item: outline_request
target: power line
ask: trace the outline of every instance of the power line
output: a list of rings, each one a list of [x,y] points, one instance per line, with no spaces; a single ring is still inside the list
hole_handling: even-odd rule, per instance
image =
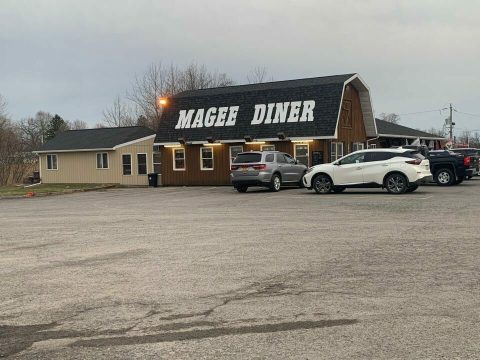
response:
[[[410,115],[426,113],[433,112],[437,112],[441,113],[442,110],[446,110],[448,108],[444,108],[442,109],[438,109],[422,111],[408,113],[398,114],[399,116],[403,116]]]
[[[475,114],[464,112],[458,110],[454,110],[457,112],[461,114],[467,115],[475,117],[480,117],[480,114]]]

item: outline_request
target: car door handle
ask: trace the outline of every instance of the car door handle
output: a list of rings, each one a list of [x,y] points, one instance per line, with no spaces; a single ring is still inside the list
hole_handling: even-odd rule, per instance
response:
[[[387,167],[389,165],[387,164],[382,164],[383,167]]]
[[[357,167],[356,170],[361,170],[363,168],[361,167]]]

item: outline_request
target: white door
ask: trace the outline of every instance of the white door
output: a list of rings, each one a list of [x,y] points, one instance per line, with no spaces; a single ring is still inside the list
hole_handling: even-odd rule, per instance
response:
[[[334,163],[333,175],[334,175],[333,181],[335,185],[346,185],[361,184],[364,182],[363,173],[363,165],[365,154],[363,153],[357,153],[355,154],[349,155],[338,161]]]

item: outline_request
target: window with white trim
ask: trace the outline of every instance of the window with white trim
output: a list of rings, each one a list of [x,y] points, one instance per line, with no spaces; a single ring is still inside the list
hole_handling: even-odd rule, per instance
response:
[[[294,144],[294,156],[297,161],[307,166],[309,166],[309,145],[307,144]]]
[[[352,152],[358,151],[360,150],[364,150],[364,143],[358,142],[354,142],[352,145]]]
[[[343,142],[332,142],[331,145],[331,162],[335,161],[340,158],[343,157]]]
[[[173,170],[180,171],[182,171],[186,169],[185,153],[185,149],[183,148],[173,148],[173,153],[172,151],[173,159]]]
[[[131,175],[132,173],[132,167],[131,154],[122,154],[122,167],[123,175]]]
[[[275,151],[275,145],[273,144],[269,144],[265,145],[261,145],[261,151]]]
[[[105,153],[97,153],[96,156],[96,168],[99,169],[108,169],[108,153],[104,152]]]
[[[213,161],[213,147],[202,147],[200,150],[200,158],[201,170],[213,170],[214,166]]]
[[[371,149],[376,149],[377,148],[377,144],[369,144],[368,148]]]
[[[145,153],[138,153],[137,156],[137,174],[140,175],[147,175],[148,170],[147,167],[147,154]]]
[[[57,155],[55,154],[47,154],[47,170],[58,170],[58,166]]]
[[[161,154],[160,147],[158,146],[154,146],[153,149],[152,160],[153,168],[153,172],[156,173],[160,174],[161,172]]]
[[[239,153],[243,152],[243,147],[244,146],[240,145],[229,146],[230,158],[230,165],[231,165],[236,157]]]

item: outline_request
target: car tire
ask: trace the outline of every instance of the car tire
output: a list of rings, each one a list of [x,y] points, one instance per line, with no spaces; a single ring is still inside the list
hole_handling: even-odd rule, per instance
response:
[[[412,184],[414,185],[410,185],[407,189],[406,192],[409,193],[411,193],[418,189],[419,185],[415,184]]]
[[[241,193],[246,193],[248,189],[248,186],[244,185],[240,185],[236,187],[236,190]]]
[[[402,194],[406,192],[408,188],[408,179],[402,174],[398,173],[394,173],[389,175],[388,175],[386,179],[385,180],[385,186],[387,190],[390,194],[396,194],[394,195]]]
[[[455,181],[455,177],[453,173],[450,169],[446,168],[443,168],[436,171],[434,176],[434,180],[438,185],[443,186],[448,186],[453,185]]]
[[[281,178],[279,174],[273,174],[270,185],[270,190],[274,192],[278,192],[281,188]]]
[[[343,192],[346,188],[346,187],[335,186],[334,188],[333,186],[333,192],[335,193],[339,193]]]
[[[312,186],[316,193],[319,194],[327,194],[331,192],[333,188],[333,184],[331,178],[324,174],[318,174],[312,181]]]

